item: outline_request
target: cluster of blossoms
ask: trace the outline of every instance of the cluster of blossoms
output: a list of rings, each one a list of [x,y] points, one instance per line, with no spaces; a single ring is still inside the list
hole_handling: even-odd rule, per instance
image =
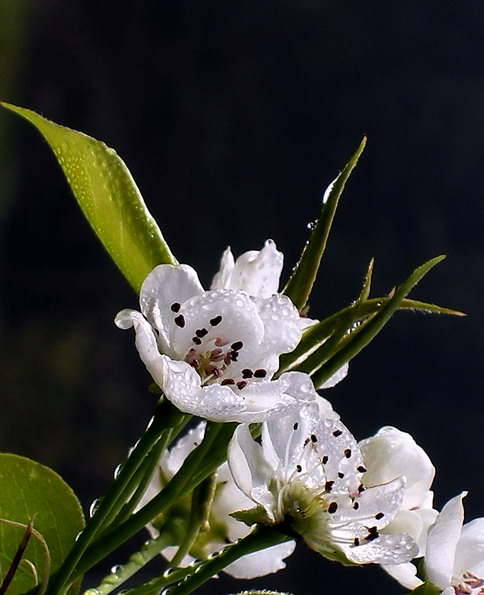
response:
[[[277,292],[283,260],[273,241],[268,240],[261,251],[250,251],[235,260],[229,248],[224,252],[219,270],[209,291],[204,290],[195,271],[187,265],[159,265],[148,275],[141,289],[140,311],[124,310],[117,315],[115,324],[124,329],[134,327],[139,355],[164,395],[181,411],[214,422],[238,422],[228,449],[227,461],[217,469],[215,493],[206,531],[199,536],[182,562],[187,564],[194,556],[205,557],[251,532],[253,523],[282,527],[294,540],[240,558],[224,570],[238,578],[251,578],[279,570],[299,539],[324,556],[347,565],[378,564],[405,587],[412,590],[422,584],[414,559],[424,559],[425,579],[446,595],[484,594],[484,518],[463,526],[462,494],[453,499],[439,512],[433,508],[432,482],[435,470],[428,456],[410,435],[390,426],[381,429],[377,434],[358,443],[333,409],[329,401],[316,392],[309,375],[296,370],[277,375],[280,355],[295,350],[305,329],[314,322],[301,316],[289,298]],[[145,495],[142,505],[156,495],[173,477],[191,451],[204,439],[205,422],[199,423],[162,456],[157,474]],[[329,387],[344,378],[347,369],[345,365],[323,387]],[[160,531],[156,518],[148,528],[154,537]],[[169,559],[176,551],[176,542],[162,553]]]

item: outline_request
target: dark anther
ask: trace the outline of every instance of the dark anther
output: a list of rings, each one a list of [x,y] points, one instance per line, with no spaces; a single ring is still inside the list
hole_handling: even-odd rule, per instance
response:
[[[180,310],[181,304],[179,303],[173,303],[171,306],[171,310],[176,313],[177,312]]]
[[[298,429],[298,422],[295,422],[293,426],[293,429],[296,430]]]
[[[235,384],[235,380],[231,378],[225,378],[221,383],[221,385],[231,385]]]
[[[300,464],[297,464],[296,466],[296,470],[299,472],[303,471],[302,470],[302,468]]]
[[[183,315],[179,314],[174,320],[175,324],[181,328],[184,328],[185,324],[185,320]]]
[[[344,454],[346,458],[350,458],[352,453],[351,450],[352,449],[347,448],[349,449],[345,449]]]
[[[217,326],[222,320],[222,316],[220,315],[217,316],[210,320],[210,324],[213,326]]]
[[[208,334],[208,330],[205,328],[200,328],[202,329],[197,329],[195,332],[196,336],[201,338],[207,335]]]
[[[315,443],[317,442],[317,436],[314,434],[312,434],[311,437],[310,436],[312,442]]]
[[[202,341],[199,337],[195,336],[192,339],[193,343],[195,343],[197,345],[201,345]]]
[[[247,387],[247,381],[243,380],[239,381],[236,384],[239,389],[243,389],[246,385]]]
[[[334,481],[330,480],[325,483],[325,491],[327,492],[331,492],[333,485],[334,485]]]
[[[326,455],[324,455],[322,459],[322,464],[325,465],[326,465],[329,459],[330,458]]]
[[[338,506],[337,502],[334,501],[330,503],[328,509],[328,513],[332,514],[336,512],[338,507]]]
[[[234,351],[240,351],[240,348],[241,350],[243,346],[243,342],[241,341],[237,341],[232,344],[231,347]]]
[[[364,485],[362,484],[360,484],[358,488],[358,492],[361,493],[366,489]]]
[[[341,479],[345,478],[344,477],[344,473],[342,472],[338,472],[338,477]]]
[[[252,378],[253,374],[252,370],[251,370],[247,368],[242,370],[242,378],[247,379]]]
[[[354,510],[358,510],[359,506],[359,503],[358,502],[354,502],[353,507]]]
[[[263,369],[256,369],[254,373],[254,377],[259,378],[263,378],[267,375],[267,371]]]
[[[342,434],[342,430],[336,430],[333,432],[333,436],[336,437],[340,436]]]
[[[376,520],[380,520],[384,517],[384,513],[380,512],[374,516]]]
[[[361,465],[357,467],[357,471],[361,473],[365,473],[367,471],[365,467]]]
[[[361,545],[360,544],[360,542],[358,538],[356,536],[354,540],[354,545],[357,546]]]

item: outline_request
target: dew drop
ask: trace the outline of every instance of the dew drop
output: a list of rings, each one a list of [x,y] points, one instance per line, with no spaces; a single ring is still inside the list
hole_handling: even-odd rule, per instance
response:
[[[116,575],[121,571],[123,567],[120,565],[113,565],[110,570],[111,574]]]
[[[91,504],[89,508],[89,516],[92,518],[96,512],[102,500],[102,498],[96,498]]]

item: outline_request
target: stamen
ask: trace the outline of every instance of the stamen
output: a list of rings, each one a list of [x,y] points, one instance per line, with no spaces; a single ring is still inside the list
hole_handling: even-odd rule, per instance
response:
[[[330,503],[328,509],[328,513],[332,514],[336,512],[338,507],[338,506],[337,502],[334,501]]]
[[[254,377],[259,378],[263,378],[267,375],[267,371],[263,369],[256,369],[254,373]]]
[[[324,455],[322,459],[322,464],[325,465],[326,465],[329,459],[330,458],[326,455]]]
[[[175,324],[181,328],[184,328],[185,324],[185,320],[183,315],[179,314],[174,320]]]
[[[193,337],[192,338],[192,342],[196,344],[196,345],[200,345],[202,344],[202,340],[199,337],[195,336]]]
[[[222,316],[220,315],[217,316],[210,320],[210,324],[213,326],[217,326],[222,320]]]
[[[377,520],[381,520],[384,516],[384,513],[383,512],[379,512],[379,513],[375,515],[375,519]]]
[[[351,450],[352,449],[347,448],[349,449],[345,449],[344,454],[346,458],[350,458],[352,453]]]
[[[236,341],[238,342],[234,342],[231,346],[232,349],[237,352],[241,350],[243,346],[243,342],[241,341]]]
[[[340,429],[333,431],[333,436],[336,437],[340,436],[343,433],[342,430],[338,430]]]
[[[233,385],[235,384],[235,380],[231,378],[227,378],[223,380],[222,379],[221,385]]]
[[[208,330],[205,328],[200,328],[202,329],[197,329],[195,332],[196,336],[201,338],[207,335],[208,334]]]
[[[254,373],[250,369],[246,368],[242,370],[242,378],[247,379],[249,379],[253,377]]]
[[[180,310],[181,306],[181,304],[179,303],[173,303],[171,306],[171,310],[176,313]]]
[[[365,473],[367,471],[365,467],[361,465],[357,467],[357,471],[361,473]]]

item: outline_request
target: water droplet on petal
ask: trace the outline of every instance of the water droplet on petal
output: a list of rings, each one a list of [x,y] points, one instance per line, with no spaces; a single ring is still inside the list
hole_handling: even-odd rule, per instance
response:
[[[91,504],[89,508],[89,516],[92,518],[96,512],[102,500],[102,498],[96,498]]]

